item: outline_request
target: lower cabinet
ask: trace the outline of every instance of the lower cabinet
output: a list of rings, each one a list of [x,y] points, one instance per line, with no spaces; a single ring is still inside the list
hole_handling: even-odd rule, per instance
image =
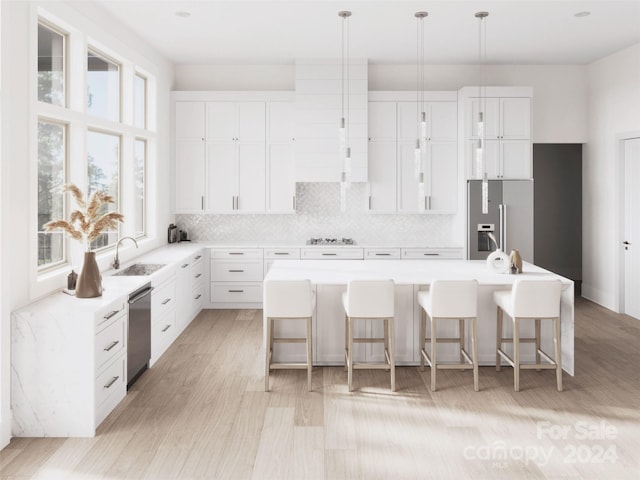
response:
[[[96,309],[79,307],[75,298],[48,297],[12,313],[11,329],[12,346],[11,351],[11,405],[13,416],[13,435],[32,437],[93,437],[99,425],[126,395],[126,364],[128,305],[124,297]]]
[[[221,249],[213,248],[210,254],[210,270],[211,274],[210,293],[210,300],[212,304],[220,305],[224,308],[239,308],[253,306],[262,303],[262,282],[264,275],[263,248],[231,249]]]
[[[152,293],[151,304],[151,354],[150,367],[155,363],[177,337],[179,333],[176,323],[176,277],[173,275],[157,286]]]

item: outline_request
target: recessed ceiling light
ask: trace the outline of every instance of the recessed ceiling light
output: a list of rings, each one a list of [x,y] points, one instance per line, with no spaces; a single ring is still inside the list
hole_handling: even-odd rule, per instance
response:
[[[589,16],[592,13],[588,11],[582,11],[574,14],[575,17],[581,18]]]
[[[187,11],[177,11],[176,10],[175,15],[182,18],[187,18],[191,16],[191,13]]]

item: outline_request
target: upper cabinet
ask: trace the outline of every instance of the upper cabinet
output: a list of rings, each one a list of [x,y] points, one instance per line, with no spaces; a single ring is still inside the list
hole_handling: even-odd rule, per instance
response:
[[[294,105],[292,92],[174,92],[174,156],[176,187],[175,213],[212,213],[216,214],[267,213],[291,213],[295,211],[295,189],[293,145]]]
[[[456,93],[451,92],[429,92],[424,107],[427,120],[426,152],[422,156],[422,170],[424,174],[424,190],[420,189],[418,177],[415,172],[415,151],[418,134],[418,109],[416,101],[408,101],[406,92],[372,92],[369,104],[369,188],[368,210],[373,213],[454,213],[457,209],[457,111]]]
[[[531,141],[532,107],[532,89],[528,87],[485,87],[485,96],[479,96],[479,89],[475,87],[465,87],[460,92],[460,104],[463,108],[462,123],[463,152],[465,161],[467,178],[478,179],[483,177],[485,172],[490,179],[532,179],[532,145]],[[481,111],[485,113],[483,123],[485,143],[483,150],[484,170],[481,169],[482,162],[478,155],[478,119]]]

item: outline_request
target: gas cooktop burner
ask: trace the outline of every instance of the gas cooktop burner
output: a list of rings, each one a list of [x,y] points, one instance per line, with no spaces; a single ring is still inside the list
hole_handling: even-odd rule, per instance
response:
[[[340,238],[342,239],[334,238],[312,238],[307,241],[307,245],[354,245],[355,243],[352,238]]]

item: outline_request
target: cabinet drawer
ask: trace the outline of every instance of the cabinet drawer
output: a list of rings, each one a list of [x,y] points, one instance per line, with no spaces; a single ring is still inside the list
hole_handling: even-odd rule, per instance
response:
[[[127,321],[127,316],[123,313],[115,318],[115,320],[98,333],[95,338],[95,359],[96,371],[100,370],[108,361],[116,357],[125,348]]]
[[[211,283],[211,302],[262,302],[262,283]]]
[[[262,261],[218,261],[212,260],[211,281],[221,281],[226,282],[241,281],[245,282],[260,281],[263,279],[263,266]]]
[[[269,248],[264,250],[264,259],[300,259],[300,248]]]
[[[211,249],[211,259],[263,259],[263,249],[253,248],[255,249]]]
[[[151,326],[151,355],[152,361],[157,360],[171,344],[177,335],[176,322],[176,315],[174,310],[158,320],[153,322]]]
[[[462,259],[462,249],[402,249],[402,259],[422,259],[426,260],[431,259]]]
[[[95,385],[95,398],[96,406],[98,407],[106,401],[110,396],[119,394],[118,392],[126,391],[126,355],[123,355],[105,369],[103,373],[96,378]]]
[[[196,312],[201,311],[204,300],[204,292],[205,288],[204,283],[200,283],[194,287],[191,296],[191,311]]]
[[[176,290],[175,281],[171,281],[161,286],[152,292],[151,307],[152,317],[153,321],[158,318],[159,318],[176,306]]]
[[[113,320],[117,315],[121,314],[126,311],[126,307],[127,305],[124,299],[122,299],[108,305],[108,306],[101,309],[95,313],[95,321],[96,331],[99,331],[107,325],[109,321]]]
[[[362,260],[364,257],[363,248],[303,248],[301,251],[301,259],[357,259]]]
[[[366,248],[365,251],[365,259],[401,259],[400,248]]]

